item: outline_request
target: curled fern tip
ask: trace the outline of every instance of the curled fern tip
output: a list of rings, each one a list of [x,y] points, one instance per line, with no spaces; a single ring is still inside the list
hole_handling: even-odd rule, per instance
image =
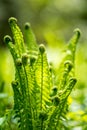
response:
[[[28,62],[28,55],[26,53],[22,55],[22,62],[25,66]]]
[[[9,23],[10,24],[14,22],[17,22],[17,19],[13,17],[10,17],[8,21]]]
[[[68,60],[66,61],[65,61],[64,65],[67,70],[68,68],[68,71],[72,71],[71,70],[73,66],[72,62]]]
[[[7,34],[4,38],[4,42],[8,44],[8,43],[12,41],[12,38],[8,35]]]
[[[73,31],[76,33],[77,33],[78,37],[79,38],[81,34],[81,32],[79,28],[77,28]]]
[[[35,56],[31,56],[30,59],[30,64],[34,63],[36,59],[36,57]]]
[[[77,80],[76,78],[72,77],[71,79],[70,77],[70,81],[72,84],[76,84]]]
[[[22,61],[19,57],[16,61],[16,65],[19,66],[23,65],[22,64]]]
[[[53,98],[51,99],[54,105],[54,106],[58,106],[60,101],[60,98],[57,96],[53,96],[55,97],[51,97]]]
[[[25,23],[25,28],[26,30],[30,28],[30,23],[26,22],[28,23]]]
[[[43,54],[45,51],[45,47],[42,43],[39,47],[39,51]]]

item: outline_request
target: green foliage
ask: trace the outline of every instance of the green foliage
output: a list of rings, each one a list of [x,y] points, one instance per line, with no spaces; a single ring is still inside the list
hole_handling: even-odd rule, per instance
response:
[[[48,62],[46,51],[46,50],[43,44],[39,46],[37,45],[35,37],[29,24],[25,24],[25,43],[24,41],[22,33],[18,25],[17,26],[17,21],[14,17],[9,19],[9,24],[12,32],[13,38],[13,39],[9,36],[8,35],[4,37],[4,40],[10,50],[11,53],[13,57],[15,68],[15,81],[12,82],[12,86],[14,93],[14,105],[15,117],[20,130],[57,130],[64,129],[65,127],[63,123],[63,119],[65,119],[68,108],[68,104],[67,100],[72,90],[75,85],[77,80],[74,77],[74,66],[75,58],[76,44],[78,41],[80,35],[80,31],[76,29],[74,36],[70,41],[68,45],[66,50],[64,59],[62,59],[62,64],[61,62],[60,66],[56,69],[59,70],[59,73],[53,72],[54,67],[53,69],[52,67]]]

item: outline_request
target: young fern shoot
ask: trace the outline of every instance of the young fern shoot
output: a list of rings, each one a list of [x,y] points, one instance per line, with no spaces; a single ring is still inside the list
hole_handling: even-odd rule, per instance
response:
[[[76,78],[73,77],[72,69],[74,68],[76,46],[76,44],[78,40],[80,35],[80,31],[76,29],[76,32],[67,47],[66,54],[63,60],[62,59],[62,63],[58,69],[62,69],[62,74],[58,72],[58,75],[55,75],[56,80],[54,82],[53,80],[51,70],[47,58],[46,50],[43,44],[39,45],[36,43],[36,39],[34,34],[29,23],[25,23],[25,41],[24,39],[21,31],[18,25],[17,26],[17,21],[15,18],[11,17],[9,20],[9,24],[12,33],[13,39],[9,36],[7,34],[4,38],[4,40],[8,47],[10,51],[14,61],[15,71],[15,81],[12,82],[12,86],[14,94],[14,104],[15,118],[17,119],[18,123],[19,130],[60,130],[61,126],[63,125],[59,122],[61,121],[61,117],[66,116],[65,112],[67,108],[67,99],[76,83]],[[53,82],[56,87],[53,87]],[[58,77],[61,76],[61,78]]]

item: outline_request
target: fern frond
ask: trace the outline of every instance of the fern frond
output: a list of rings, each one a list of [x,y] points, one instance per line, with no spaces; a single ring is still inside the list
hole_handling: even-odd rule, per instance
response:
[[[37,91],[35,78],[35,74],[34,70],[33,65],[35,61],[35,59],[33,58],[31,59],[30,57],[30,64],[28,61],[28,55],[27,54],[23,54],[22,57],[22,61],[24,69],[24,71],[26,79],[26,84],[27,86],[26,91],[27,89],[26,94],[26,98],[28,99],[27,102],[29,102],[30,107],[32,110],[31,111],[32,115],[31,113],[33,120],[33,126],[35,126],[34,120],[36,120],[37,116],[37,99],[36,95]]]
[[[14,61],[15,62],[18,57],[17,53],[16,52],[15,46],[12,41],[12,38],[8,35],[7,34],[4,38],[4,41],[7,45],[13,57]]]
[[[80,35],[80,31],[81,30],[77,29],[76,28],[74,36],[72,37],[67,46],[66,50],[64,54],[64,59],[63,57],[62,61],[59,66],[57,70],[57,72],[59,72],[56,76],[55,83],[56,85],[59,84],[58,87],[59,85],[59,89],[61,89],[66,85],[65,82],[66,82],[68,78],[75,76],[74,74],[75,70],[74,71],[75,67],[75,62],[74,64],[75,60],[75,55],[77,43],[79,39]],[[69,67],[70,66],[70,68],[66,68]]]
[[[67,84],[70,77],[71,77],[70,73],[73,67],[73,66],[72,62],[68,60],[68,62],[67,60],[64,64],[64,68],[62,69],[64,69],[62,73],[62,77],[60,81],[60,85],[59,90],[63,90]]]
[[[24,49],[23,45],[23,41],[21,32],[13,19],[13,18],[10,19],[10,23],[11,25],[14,38],[15,40],[13,41],[17,43],[12,44],[12,41],[10,37],[6,35],[4,39],[8,46],[13,57],[16,69],[15,78],[16,81],[18,81],[18,86],[16,87],[14,87],[16,85],[11,85],[13,86],[14,93],[14,97],[15,103],[14,101],[15,106],[14,104],[14,109],[16,113],[16,117],[20,118],[19,119],[18,122],[19,120],[19,125],[21,130],[23,129],[24,130],[24,129],[28,130],[29,128],[31,129],[33,128],[32,123],[32,115],[31,108],[30,95],[28,85],[29,85],[28,82],[26,71],[26,64],[28,65],[27,61],[27,57],[23,56]],[[17,104],[21,104],[22,105],[17,105]],[[24,126],[21,125],[25,124],[24,125]],[[18,99],[15,98],[17,97]]]
[[[13,37],[14,42],[16,50],[19,52],[17,53],[19,56],[20,57],[23,52],[24,54],[25,50],[24,41],[22,33],[20,29],[17,24],[17,19],[13,17],[9,18],[9,22],[8,20],[10,26]]]
[[[47,102],[51,101],[49,100],[50,88],[50,81],[49,72],[49,68],[47,60],[47,58],[44,46],[42,45],[40,45],[39,50],[38,58],[35,65],[36,66],[35,71],[36,80],[38,87],[39,85],[40,93],[40,99],[39,106],[40,104],[39,109],[41,110],[45,110],[46,108],[46,102]]]
[[[73,37],[71,39],[68,44],[67,53],[67,57],[66,55],[67,60],[71,60],[73,64],[75,60],[75,59],[76,45],[80,37],[81,32],[80,31],[79,29],[75,29],[74,32],[75,33]]]
[[[48,124],[45,125],[48,126],[44,129],[47,130],[51,130],[56,129],[54,130],[59,130],[58,127],[60,119],[60,116],[61,118],[63,111],[64,113],[64,110],[66,103],[68,97],[76,83],[76,79],[75,78],[71,78],[69,81],[69,82],[66,88],[61,94],[59,98],[58,105],[57,103],[56,107],[53,107],[53,108],[48,119]]]
[[[74,87],[75,83],[76,83],[76,79],[74,79],[72,78],[73,74],[70,75],[71,72],[72,74],[71,70],[74,68],[75,54],[76,48],[76,44],[79,38],[80,34],[81,33],[77,30],[76,34],[73,37],[69,43],[67,47],[66,54],[60,65],[60,66],[58,70],[59,70],[59,73],[57,78],[55,84],[58,85],[58,93],[56,88],[56,96],[52,97],[54,98],[52,99],[55,106],[51,109],[51,113],[49,114],[48,123],[46,126],[48,126],[44,129],[47,130],[54,130],[52,129],[58,130],[58,126],[60,121],[60,119],[64,111],[65,108],[66,110],[66,105],[64,104],[67,104],[67,98],[71,92],[73,87]],[[71,80],[69,80],[70,78],[71,76]]]
[[[31,28],[30,23],[26,23],[25,26],[25,43],[26,43],[29,55],[31,56],[34,55],[32,56],[37,56],[38,46],[37,45],[35,36]]]
[[[31,121],[32,117],[31,107],[30,96],[27,82],[27,78],[25,72],[25,68],[24,70],[23,64],[21,59],[17,59],[16,62],[17,71],[16,76],[17,74],[16,79],[18,82],[19,80],[19,89],[21,93],[22,97],[22,99],[20,102],[21,103],[22,100],[22,102],[22,106],[20,112],[21,110],[22,116],[22,121],[18,123],[20,123],[20,128],[22,129],[23,128],[27,130],[29,128],[33,129],[32,128],[32,119]],[[25,124],[24,127],[21,125]],[[17,109],[16,110],[17,112]],[[18,116],[19,118],[19,115]]]

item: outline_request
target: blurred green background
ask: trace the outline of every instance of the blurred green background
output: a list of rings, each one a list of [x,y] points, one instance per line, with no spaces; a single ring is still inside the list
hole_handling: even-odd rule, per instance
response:
[[[45,35],[49,33],[54,32],[56,36],[60,39],[68,40],[71,35],[71,32],[77,27],[81,29],[82,33],[82,37],[85,41],[86,37],[87,28],[86,24],[87,20],[87,0],[71,0],[73,1],[67,0],[13,0],[0,0],[0,46],[3,42],[3,36],[6,34],[10,33],[10,30],[7,22],[9,17],[13,16],[17,18],[20,26],[21,26],[23,30],[23,24],[28,21],[31,23],[32,27],[33,28],[36,35],[37,39],[40,43],[45,41]]]
[[[11,55],[10,54],[4,42],[3,41],[3,37],[7,34],[11,35],[11,32],[8,23],[8,18],[11,17],[16,17],[18,20],[18,24],[21,28],[23,33],[24,29],[24,23],[26,22],[30,22],[33,30],[36,36],[36,37],[38,44],[43,43],[48,46],[47,47],[48,57],[49,61],[51,61],[57,66],[60,60],[60,57],[64,48],[64,47],[69,40],[73,34],[73,30],[76,28],[80,28],[81,32],[81,37],[79,42],[77,46],[76,59],[76,77],[78,80],[78,82],[73,92],[72,93],[72,97],[70,97],[69,101],[71,105],[70,106],[70,111],[67,116],[69,120],[66,125],[70,126],[70,130],[87,130],[87,52],[86,51],[87,45],[87,0],[34,0],[0,0],[0,117],[3,117],[7,110],[10,110],[13,106],[13,94],[11,86],[11,82],[14,78],[14,66]],[[1,119],[2,123],[4,122]]]

